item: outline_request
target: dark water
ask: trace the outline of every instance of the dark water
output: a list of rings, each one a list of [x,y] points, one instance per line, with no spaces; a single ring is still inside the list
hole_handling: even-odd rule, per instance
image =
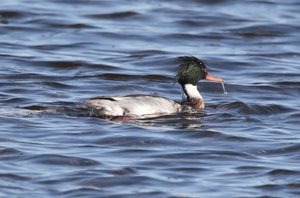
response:
[[[300,137],[299,133],[300,105],[299,101],[300,93],[300,3],[296,0],[279,1],[275,0],[178,0],[174,1],[134,0],[0,0],[0,125],[0,197],[300,197]],[[179,100],[181,96],[178,85],[173,85],[174,73],[178,64],[177,57],[191,54],[202,59],[214,75],[225,79],[228,95],[224,95],[220,84],[200,82],[199,87],[207,104],[206,110],[197,114],[174,115],[122,124],[91,117],[82,104],[85,99],[101,95],[156,94]]]

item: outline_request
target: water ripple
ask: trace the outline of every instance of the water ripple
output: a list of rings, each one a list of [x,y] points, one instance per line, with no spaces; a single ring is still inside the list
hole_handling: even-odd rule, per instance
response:
[[[25,0],[2,0],[0,12],[0,74],[0,124],[0,152],[1,166],[0,179],[1,197],[219,197],[299,197],[299,101],[300,91],[299,72],[299,2],[295,0],[284,1],[266,0],[246,0],[242,2],[227,0],[145,1],[126,0],[122,1],[64,0],[39,1]],[[173,81],[179,61],[178,56],[195,56],[203,60],[211,74],[224,79],[227,95],[223,94],[222,85],[202,80],[197,85],[207,105],[204,111],[192,113],[187,112],[147,119],[133,120],[126,122],[109,121],[98,118],[85,106],[85,99],[100,96],[142,94],[160,95],[177,101],[181,99],[180,86]]]
[[[89,159],[85,159],[83,158],[66,156],[62,155],[48,154],[42,154],[44,155],[39,155],[26,159],[31,161],[33,161],[31,162],[47,165],[66,166],[93,166],[99,164],[99,162]]]
[[[117,19],[129,18],[130,17],[139,15],[139,13],[132,11],[126,11],[122,12],[118,12],[102,14],[97,14],[89,15],[87,16],[93,18],[98,19],[106,19],[110,20]]]

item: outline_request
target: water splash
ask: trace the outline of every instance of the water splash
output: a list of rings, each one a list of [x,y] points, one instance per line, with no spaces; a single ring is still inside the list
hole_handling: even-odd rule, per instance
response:
[[[220,83],[222,84],[224,94],[227,94],[227,92],[225,88],[224,82]]]

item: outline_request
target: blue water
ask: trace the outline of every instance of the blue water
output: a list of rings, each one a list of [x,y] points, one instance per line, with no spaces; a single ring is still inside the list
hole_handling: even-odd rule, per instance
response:
[[[300,137],[299,133],[300,103],[300,56],[299,15],[300,3],[296,0],[279,1],[273,0],[186,0],[162,1],[146,0],[50,0],[46,1],[26,0],[2,0],[0,6],[0,197],[285,197],[300,197]],[[193,55],[203,60],[212,74],[224,79],[227,94],[223,94],[222,84],[200,81],[198,85],[208,107],[201,113],[172,115],[123,123],[105,120],[92,116],[83,104],[86,99],[97,96],[136,94],[148,94],[159,95],[176,100],[181,100],[180,87],[172,82],[178,65],[178,56]]]

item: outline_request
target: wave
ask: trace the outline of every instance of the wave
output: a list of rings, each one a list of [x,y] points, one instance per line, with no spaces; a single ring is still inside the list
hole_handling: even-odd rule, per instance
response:
[[[239,101],[232,101],[234,102],[225,103],[218,105],[217,104],[217,109],[228,110],[233,110],[241,113],[248,114],[253,114],[264,115],[268,114],[285,113],[293,111],[293,109],[285,105],[273,104],[246,104],[245,102]]]

